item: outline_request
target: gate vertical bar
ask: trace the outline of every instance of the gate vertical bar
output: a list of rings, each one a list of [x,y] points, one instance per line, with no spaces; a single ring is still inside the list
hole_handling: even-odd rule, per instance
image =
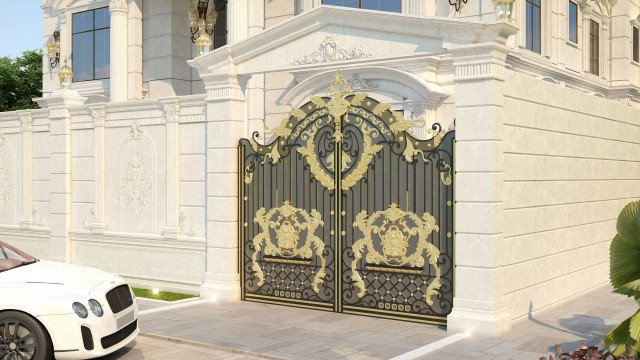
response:
[[[342,187],[341,189],[342,181],[342,118],[334,119],[336,125],[334,129],[335,133],[334,166],[335,191],[334,196],[334,207],[333,212],[335,228],[334,230],[335,242],[335,290],[335,294],[334,307],[336,312],[342,312],[342,277],[343,273],[342,268],[342,257],[343,253],[342,238]]]

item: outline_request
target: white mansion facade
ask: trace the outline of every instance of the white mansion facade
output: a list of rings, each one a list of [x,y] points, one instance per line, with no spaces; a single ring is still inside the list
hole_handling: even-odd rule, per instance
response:
[[[212,295],[221,301],[235,301],[241,297],[239,243],[243,225],[238,223],[243,171],[238,165],[238,141],[257,131],[262,139],[315,96],[324,96],[336,72],[340,71],[353,91],[363,91],[409,119],[441,124],[444,130],[455,130],[455,203],[454,253],[455,277],[452,310],[446,321],[450,329],[497,334],[509,330],[512,321],[608,282],[608,246],[615,233],[615,219],[625,204],[640,197],[640,0],[515,0],[510,20],[497,18],[492,0],[252,0],[210,0],[207,5],[218,10],[210,52],[198,56],[189,16],[192,0],[43,0],[44,97],[37,100],[42,109],[0,113],[0,238],[38,257],[95,266],[123,275],[134,285]],[[67,58],[75,75],[70,90],[61,90],[57,73]],[[58,30],[60,63],[53,67],[47,48]],[[417,138],[427,138],[430,132],[418,126],[413,131]]]

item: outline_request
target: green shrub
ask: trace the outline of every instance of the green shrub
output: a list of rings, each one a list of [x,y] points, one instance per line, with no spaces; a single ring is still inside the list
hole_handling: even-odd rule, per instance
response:
[[[618,218],[616,227],[618,232],[611,244],[610,251],[610,275],[611,283],[617,293],[634,297],[640,306],[640,200],[629,204],[623,209]],[[636,356],[640,350],[640,310],[620,324],[605,336],[606,347],[615,348],[612,352],[614,356]]]

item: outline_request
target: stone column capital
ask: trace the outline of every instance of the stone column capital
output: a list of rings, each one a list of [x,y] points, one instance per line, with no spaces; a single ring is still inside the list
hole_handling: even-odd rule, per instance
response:
[[[165,117],[167,123],[176,123],[179,121],[180,109],[181,109],[180,105],[179,100],[174,100],[161,101],[162,109],[164,113]]]
[[[32,113],[29,109],[25,111],[18,111],[18,115],[23,129],[23,132],[28,132],[32,131],[33,122],[33,118]]]
[[[103,106],[92,106],[94,107],[90,107],[91,113],[92,118],[94,123],[94,127],[104,127],[106,122],[106,115],[107,117],[106,108]]]
[[[450,46],[447,50],[451,53],[455,73],[454,78],[455,82],[466,81],[475,81],[485,79],[504,80],[504,73],[507,55],[510,49],[505,45],[495,42],[490,43],[486,43]]]
[[[110,0],[109,7],[110,14],[111,13],[127,13],[128,11],[128,1],[126,0]]]

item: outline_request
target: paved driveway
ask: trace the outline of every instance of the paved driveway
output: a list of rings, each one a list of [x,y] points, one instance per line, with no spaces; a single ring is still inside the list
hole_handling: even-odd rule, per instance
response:
[[[183,339],[178,341],[202,343],[219,350],[242,352],[245,356],[296,359],[326,360],[335,359],[389,359],[424,346],[451,335],[444,328],[428,325],[273,305],[245,302],[229,304],[216,304],[207,302],[188,307],[141,315],[140,320],[141,331],[162,338]],[[581,341],[591,344],[598,344],[605,334],[618,323],[633,314],[638,308],[634,300],[611,292],[611,288],[605,286],[586,292],[582,295],[544,311],[535,313],[515,323],[512,332],[499,338],[474,338],[466,339],[422,357],[429,360],[507,359],[536,360],[550,351],[555,344],[560,344],[564,351],[575,350]]]
[[[413,323],[282,306],[247,302],[240,302],[231,304],[221,304],[205,303],[190,307],[143,315],[140,318],[140,327],[142,332],[165,336],[169,336],[226,348],[290,359],[299,359],[322,360],[343,358],[356,359],[388,359],[426,345],[450,335],[441,327]]]
[[[139,336],[135,341],[119,351],[106,357],[99,358],[98,360],[174,360],[179,359],[202,360],[255,360],[258,358],[250,357],[245,355],[181,344]]]

